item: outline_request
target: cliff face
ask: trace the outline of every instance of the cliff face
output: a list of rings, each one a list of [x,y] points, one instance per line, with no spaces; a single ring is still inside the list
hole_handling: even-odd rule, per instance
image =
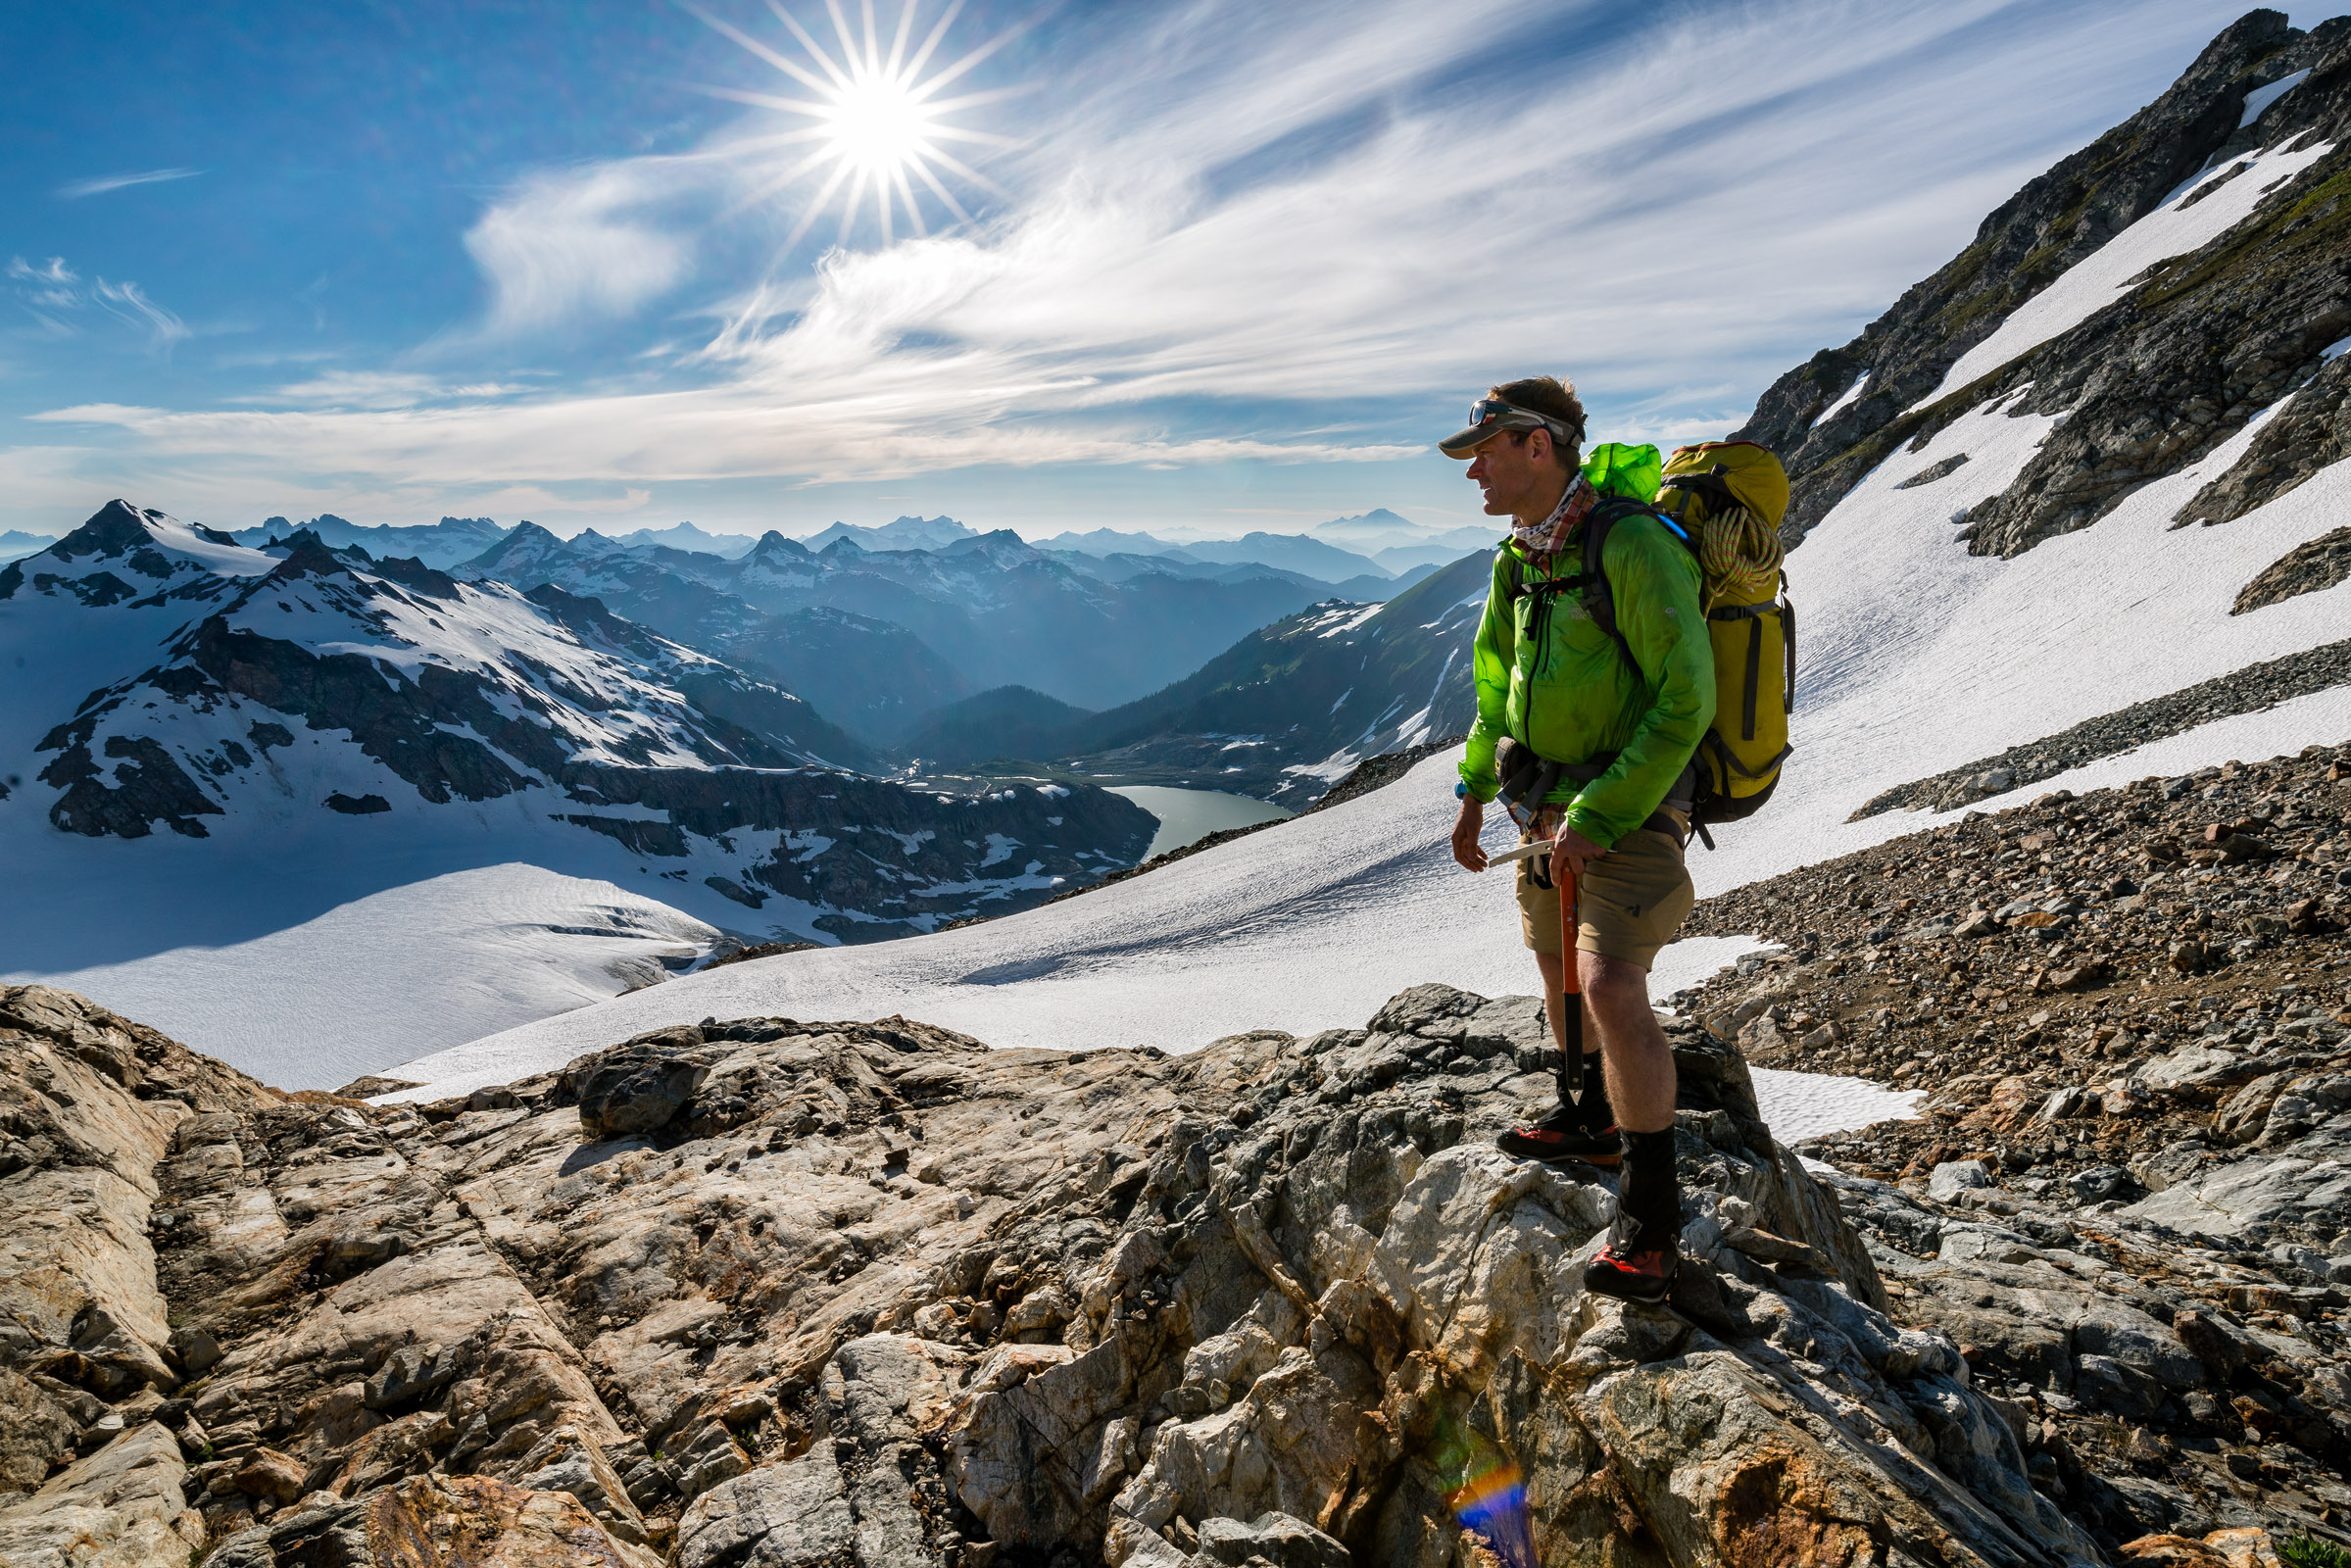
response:
[[[1904,442],[1924,439],[1966,411],[2015,397],[2009,409],[2068,416],[2013,485],[1964,518],[1971,551],[2013,556],[2048,536],[2088,526],[2145,482],[2196,461],[2310,380],[2351,326],[2351,244],[2342,198],[2351,170],[2351,18],[2301,32],[2277,11],[2253,11],[2223,32],[2166,94],[2094,143],[2058,164],[1984,220],[1973,243],[1846,345],[1823,352],[1773,384],[1739,436],[1768,444],[1787,457],[1795,491],[1786,531],[1798,540],[1865,474]],[[2243,511],[2293,483],[2296,466],[2270,458],[2241,474],[2227,495],[2189,506],[2186,520]],[[2297,397],[2304,445],[2331,440],[2332,418]]]
[[[416,1541],[471,1542],[484,1560],[645,1565],[1105,1563],[1444,1563],[1487,1560],[1446,1498],[1473,1475],[1515,1462],[1526,1501],[1484,1527],[1527,1530],[1541,1560],[2055,1563],[2091,1561],[2097,1546],[2033,1488],[2012,1408],[1978,1386],[1947,1336],[1895,1324],[1871,1255],[1829,1193],[1765,1134],[1738,1053],[1686,1032],[1680,1149],[1692,1197],[1686,1281],[1670,1313],[1584,1298],[1574,1283],[1609,1218],[1609,1179],[1509,1161],[1485,1139],[1549,1083],[1537,1005],[1422,986],[1397,998],[1363,1031],[1236,1037],[1179,1060],[1151,1052],[1002,1053],[915,1023],[709,1022],[625,1042],[544,1077],[424,1107],[275,1094],[204,1065],[71,995],[25,987],[0,997],[0,1042],[13,1091],[9,1235],[39,1235],[57,1263],[8,1275],[10,1410],[0,1560],[62,1563],[71,1521],[108,1520],[98,1562],[262,1565],[477,1560]],[[164,1064],[128,1088],[107,1073],[122,1042]]]

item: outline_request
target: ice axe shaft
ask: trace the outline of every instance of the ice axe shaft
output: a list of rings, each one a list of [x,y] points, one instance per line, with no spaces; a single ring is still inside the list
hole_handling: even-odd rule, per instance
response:
[[[1578,925],[1579,880],[1573,862],[1563,856],[1552,857],[1552,875],[1560,896],[1561,925],[1561,965],[1563,974],[1562,1028],[1567,1065],[1581,1072],[1584,1042],[1584,1021],[1576,942]]]

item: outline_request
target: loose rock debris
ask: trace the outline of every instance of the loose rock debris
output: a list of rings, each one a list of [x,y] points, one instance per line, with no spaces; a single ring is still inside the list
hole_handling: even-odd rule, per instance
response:
[[[1760,1066],[1855,1074],[1927,1092],[1922,1117],[1808,1142],[1886,1278],[1897,1321],[1947,1327],[1984,1386],[2014,1403],[2037,1486],[2120,1537],[2122,1514],[2197,1538],[2251,1513],[2276,1530],[2338,1530],[2351,1521],[2351,1371],[2344,1315],[2351,1297],[2351,748],[2311,748],[2296,757],[2227,765],[1966,818],[1706,901],[1691,930],[1757,933],[1782,944],[1675,1000]]]

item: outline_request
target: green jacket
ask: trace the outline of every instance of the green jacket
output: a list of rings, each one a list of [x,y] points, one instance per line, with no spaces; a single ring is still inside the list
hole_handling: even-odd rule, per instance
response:
[[[1692,555],[1654,518],[1637,514],[1614,525],[1602,557],[1620,628],[1646,679],[1636,677],[1615,642],[1592,619],[1576,589],[1555,594],[1544,649],[1533,647],[1528,633],[1536,596],[1509,597],[1511,560],[1517,558],[1530,587],[1547,576],[1514,540],[1502,544],[1473,653],[1477,714],[1458,772],[1471,796],[1486,803],[1497,793],[1494,748],[1505,733],[1545,759],[1576,765],[1614,751],[1616,761],[1588,785],[1564,781],[1547,799],[1567,804],[1567,823],[1595,845],[1611,846],[1654,814],[1711,724],[1716,707],[1711,640],[1700,603],[1700,569]],[[1561,576],[1581,573],[1580,535],[1553,561]]]

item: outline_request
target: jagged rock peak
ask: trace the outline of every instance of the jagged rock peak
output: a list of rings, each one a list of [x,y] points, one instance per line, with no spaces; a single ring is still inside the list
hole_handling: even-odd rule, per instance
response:
[[[288,581],[314,575],[330,576],[346,572],[351,564],[326,547],[316,532],[304,527],[285,541],[287,553],[268,575],[269,580]],[[364,551],[352,551],[364,563],[369,562]]]
[[[68,561],[83,556],[116,557],[151,543],[153,526],[168,520],[164,514],[135,506],[122,499],[112,500],[50,549],[50,553]]]

